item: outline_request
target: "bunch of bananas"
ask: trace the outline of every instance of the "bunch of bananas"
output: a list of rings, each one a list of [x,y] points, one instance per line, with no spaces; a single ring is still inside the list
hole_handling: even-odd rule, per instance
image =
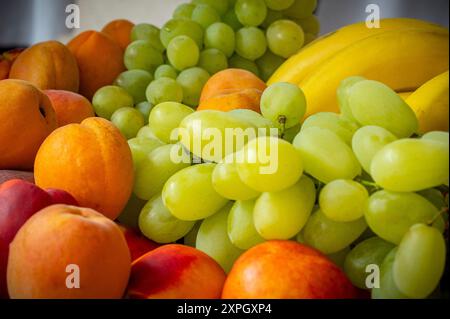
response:
[[[350,76],[361,76],[384,83],[400,93],[414,110],[419,119],[421,133],[433,130],[448,130],[449,90],[449,31],[441,26],[420,20],[404,18],[381,19],[380,28],[369,29],[364,22],[346,26],[311,43],[289,59],[274,73],[267,83],[286,82],[297,84],[304,90],[308,103],[307,116],[323,111],[339,112],[336,91],[341,81]]]

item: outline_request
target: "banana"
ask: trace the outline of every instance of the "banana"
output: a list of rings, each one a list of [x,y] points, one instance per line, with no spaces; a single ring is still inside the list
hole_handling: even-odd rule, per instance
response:
[[[441,74],[427,82],[407,98],[406,102],[414,111],[419,121],[419,133],[426,133],[432,131],[449,131],[449,73],[448,71]]]
[[[449,61],[449,37],[448,32],[434,31],[415,29],[403,29],[384,32],[359,41],[341,51],[325,62],[299,84],[306,96],[308,105],[307,116],[323,111],[338,112],[336,91],[341,81],[347,77],[357,75],[382,82],[389,86],[396,91],[409,91],[420,86],[432,78],[448,69]]]
[[[402,99],[406,101],[409,96],[413,93],[415,92],[413,91],[409,91],[407,92],[398,92],[398,94]]]
[[[404,28],[414,28],[432,31],[438,31],[447,32],[449,31],[441,26],[424,21],[415,19],[403,18],[390,18],[381,20],[381,28],[368,29],[364,22],[354,24],[346,26],[332,33],[323,36],[317,39],[306,46],[295,55],[289,58],[272,76],[268,81],[268,85],[278,82],[289,82],[294,84],[298,84],[308,75],[320,65],[341,50],[358,41],[368,37],[392,30],[398,30]]]

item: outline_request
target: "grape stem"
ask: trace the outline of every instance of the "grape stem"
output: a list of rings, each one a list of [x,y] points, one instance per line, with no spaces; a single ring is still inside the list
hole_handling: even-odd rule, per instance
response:
[[[445,207],[443,208],[436,214],[431,221],[427,223],[430,227],[438,218],[446,213],[448,214],[449,210],[449,208],[448,207]]]
[[[372,182],[359,178],[358,178],[355,180],[364,186],[371,188],[373,188],[373,191],[378,191],[382,189],[379,185],[374,182]]]
[[[280,138],[283,138],[285,133],[286,127],[286,123],[287,119],[285,115],[280,115],[278,118],[278,122],[280,125],[281,126],[280,131]]]

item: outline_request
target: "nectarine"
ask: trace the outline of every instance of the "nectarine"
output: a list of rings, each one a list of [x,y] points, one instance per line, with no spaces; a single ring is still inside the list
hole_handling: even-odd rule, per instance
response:
[[[51,101],[56,114],[58,125],[59,127],[64,126],[68,124],[75,123],[81,123],[84,119],[95,116],[94,110],[92,104],[86,98],[81,95],[69,91],[59,90],[47,90],[43,92],[48,96]]]

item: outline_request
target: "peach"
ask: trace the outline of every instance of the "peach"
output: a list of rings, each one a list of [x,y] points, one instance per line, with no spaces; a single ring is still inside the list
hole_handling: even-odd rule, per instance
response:
[[[251,88],[242,90],[238,89],[232,89],[226,90],[219,95],[212,97],[201,102],[197,110],[219,110],[227,112],[236,109],[249,109],[254,111],[260,113],[260,100],[263,92],[260,90]]]
[[[69,91],[57,90],[47,90],[43,92],[48,96],[51,101],[56,114],[58,125],[59,127],[64,126],[68,124],[75,123],[81,123],[84,119],[95,116],[94,110],[92,105],[88,99],[81,95]]]
[[[220,297],[222,289],[226,276],[221,267],[210,257],[204,253],[192,247],[174,244],[170,244],[158,248],[146,254],[133,262],[127,295],[131,298],[144,299],[215,299]]]
[[[49,98],[42,92],[30,83],[24,81],[7,79],[0,82],[0,169],[7,169],[30,170],[32,169],[35,156],[41,144],[44,140],[57,126],[57,122],[55,113]]]
[[[131,256],[131,260],[133,261],[139,258],[149,252],[159,247],[160,245],[148,239],[136,230],[129,228],[123,226],[119,224],[119,226],[123,233],[125,237]]]
[[[67,90],[77,92],[79,87],[79,73],[77,64],[73,55],[65,45],[56,41],[49,41],[36,44],[22,52],[16,59],[13,64],[10,71],[9,78],[25,80],[30,82],[42,90],[51,89]]]
[[[7,270],[7,281],[9,296],[14,299],[113,299],[122,297],[128,281],[130,270],[130,254],[123,234],[116,224],[94,210],[63,205],[53,205],[38,212],[29,219],[18,232],[11,244]]]
[[[14,49],[3,53],[0,57],[0,80],[6,79],[10,77],[9,76],[10,70],[12,65],[16,59],[24,50],[25,49],[19,48],[18,49]]]
[[[240,256],[234,265],[225,283],[222,295],[223,299],[341,299],[358,297],[357,291],[339,267],[334,264],[318,251],[293,241],[268,241],[250,249]]]
[[[106,34],[115,40],[120,46],[124,51],[131,42],[131,31],[134,26],[133,22],[123,19],[119,19],[117,20],[113,20],[103,27],[102,32]]]
[[[77,36],[68,43],[68,47],[75,57],[77,61],[80,72],[80,88],[79,93],[91,100],[96,91],[102,87],[112,84],[120,73],[125,70],[123,59],[123,50],[115,41],[106,34],[94,31],[85,31]]]

